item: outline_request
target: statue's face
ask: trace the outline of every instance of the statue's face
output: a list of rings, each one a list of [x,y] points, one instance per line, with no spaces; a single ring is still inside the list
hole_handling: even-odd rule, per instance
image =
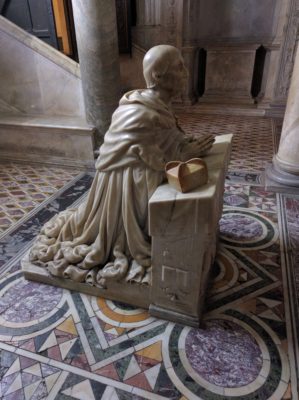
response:
[[[187,82],[188,75],[188,71],[184,64],[184,60],[180,54],[179,53],[177,57],[169,68],[167,74],[169,78],[171,87],[173,88],[174,95],[177,95],[182,94],[186,86]]]
[[[144,75],[148,88],[163,89],[172,97],[182,94],[186,86],[188,74],[188,72],[184,64],[184,61],[181,54],[175,47],[166,45],[159,45],[150,49],[145,56],[143,63]]]

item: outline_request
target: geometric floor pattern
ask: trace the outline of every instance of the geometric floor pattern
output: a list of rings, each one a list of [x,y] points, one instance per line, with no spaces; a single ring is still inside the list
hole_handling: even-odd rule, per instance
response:
[[[80,203],[92,181],[91,174],[80,173],[57,192],[52,194],[2,234],[0,241],[0,397],[5,400],[18,399],[84,399],[88,400],[169,399],[177,400],[196,399],[234,399],[238,400],[269,399],[297,399],[298,350],[296,332],[298,306],[296,302],[296,281],[291,274],[298,255],[295,250],[298,242],[299,223],[294,214],[299,208],[299,197],[266,192],[262,186],[261,169],[234,170],[231,165],[226,183],[223,214],[220,224],[220,244],[206,301],[203,323],[199,330],[150,317],[146,311],[124,304],[24,280],[20,268],[20,261],[41,226],[58,211]]]
[[[265,169],[266,164],[272,161],[274,143],[273,130],[274,132],[273,120],[261,117],[221,115],[186,114],[178,114],[179,123],[183,126],[185,131],[195,134],[201,134],[208,133],[216,135],[222,134],[233,133],[234,137],[232,144],[232,152],[230,168],[235,171],[252,171],[259,172]]]
[[[59,189],[65,185],[78,174],[78,171],[71,169],[67,170],[56,167],[42,166],[39,165],[31,166],[13,163],[0,164],[0,234],[5,231],[13,224],[18,221]]]

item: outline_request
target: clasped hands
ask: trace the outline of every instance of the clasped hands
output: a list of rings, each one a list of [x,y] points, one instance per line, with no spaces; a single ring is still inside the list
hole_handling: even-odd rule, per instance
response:
[[[182,161],[185,161],[195,157],[201,157],[205,155],[211,148],[215,140],[213,135],[211,134],[207,134],[202,136],[197,137],[190,135],[186,135],[184,139],[184,142],[181,149]]]

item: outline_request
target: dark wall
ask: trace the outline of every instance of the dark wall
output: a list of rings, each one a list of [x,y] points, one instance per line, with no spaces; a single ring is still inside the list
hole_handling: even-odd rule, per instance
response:
[[[56,48],[58,48],[51,0],[0,0],[0,13],[5,17],[20,27]]]
[[[185,16],[185,40],[217,40],[221,41],[225,40],[249,42],[261,38],[271,40],[275,32],[275,12],[278,0],[189,0],[189,9]]]

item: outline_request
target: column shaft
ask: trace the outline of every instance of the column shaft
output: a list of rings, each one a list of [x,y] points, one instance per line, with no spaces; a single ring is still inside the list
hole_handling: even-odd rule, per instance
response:
[[[291,191],[296,190],[299,186],[299,45],[297,49],[293,71],[288,97],[286,110],[283,124],[281,137],[278,152],[273,158],[273,164],[267,168],[266,175],[266,188],[281,191]]]
[[[278,152],[275,158],[274,163],[280,167],[283,170],[289,173],[298,174],[299,176],[299,46],[297,49],[293,72],[288,97],[286,110]]]
[[[104,135],[110,124],[112,114],[118,104],[120,93],[120,80],[119,63],[115,0],[72,0],[78,50],[87,122],[96,127],[97,131],[96,144],[100,144]]]

